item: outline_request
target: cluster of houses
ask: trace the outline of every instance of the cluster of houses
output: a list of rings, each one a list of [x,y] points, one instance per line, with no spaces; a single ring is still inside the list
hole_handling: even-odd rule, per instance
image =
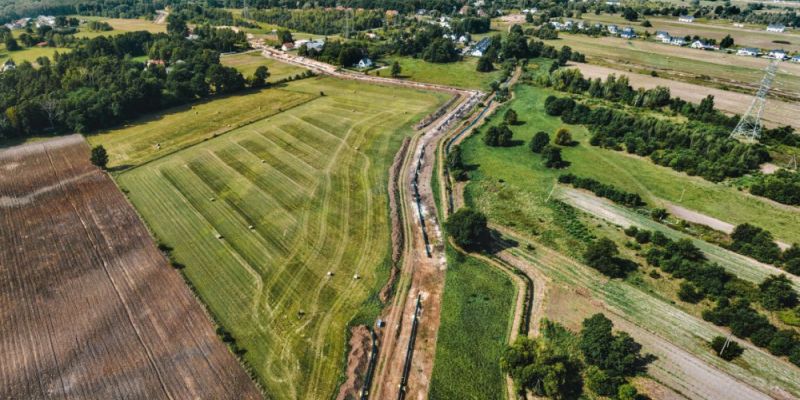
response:
[[[591,28],[583,21],[576,22],[569,20],[562,22],[556,21],[551,21],[550,24],[555,30],[562,31],[571,31],[574,29],[581,31],[589,30]],[[608,33],[612,35],[617,35],[624,39],[632,39],[637,37],[635,30],[629,26],[620,29],[617,25],[611,24],[606,26]],[[597,29],[602,29],[603,25],[599,23],[596,23],[591,27]]]
[[[792,56],[789,55],[788,52],[782,49],[777,49],[771,50],[767,52],[763,52],[757,48],[740,48],[736,54],[742,56],[758,57],[762,56],[766,58],[774,59],[782,61],[788,60],[796,63],[800,63],[800,54]]]
[[[24,29],[32,20],[34,25],[38,28],[42,26],[47,26],[54,27],[56,23],[56,18],[53,16],[48,16],[40,15],[34,19],[30,18],[22,18],[5,24],[4,26],[11,30]]]
[[[717,50],[721,49],[718,46],[710,44],[702,40],[687,41],[684,37],[675,37],[671,36],[668,32],[664,31],[656,31],[656,38],[662,42],[662,43],[677,46],[688,46],[695,49],[706,50]]]
[[[322,51],[325,43],[324,40],[318,39],[310,40],[306,39],[297,40],[292,42],[283,43],[281,47],[281,51],[288,51],[298,49],[304,45],[305,45],[308,50],[313,50],[318,52]]]

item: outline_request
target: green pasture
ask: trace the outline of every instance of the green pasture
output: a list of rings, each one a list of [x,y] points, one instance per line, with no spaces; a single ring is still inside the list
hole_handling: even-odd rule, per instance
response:
[[[508,342],[508,336],[515,306],[516,290],[513,283],[503,272],[476,259],[451,250],[447,253],[448,265],[434,367],[429,395],[429,399],[505,399],[505,377],[498,362]]]
[[[352,322],[371,323],[379,308],[375,293],[388,279],[390,242],[387,196],[387,171],[403,138],[412,133],[411,126],[446,100],[446,95],[325,78],[315,78],[292,82],[281,95],[296,93],[302,104],[242,126],[217,137],[196,144],[116,176],[119,183],[157,238],[172,249],[174,259],[185,266],[183,272],[214,316],[232,334],[246,361],[271,398],[331,398],[343,371],[347,325]],[[178,124],[163,125],[164,137],[185,135]],[[234,108],[243,113],[252,112],[252,106]],[[136,135],[128,134],[129,141],[138,142]]]
[[[259,66],[266,66],[270,74],[268,81],[274,82],[305,72],[305,69],[297,66],[269,59],[261,55],[259,51],[240,53],[220,56],[220,60],[223,65],[236,68],[246,78],[251,77]]]
[[[552,170],[544,167],[540,156],[530,152],[527,145],[534,133],[540,130],[548,132],[553,137],[556,130],[564,125],[559,118],[546,115],[543,110],[544,99],[550,94],[564,95],[531,86],[517,85],[515,99],[499,111],[490,123],[499,123],[503,112],[509,106],[517,111],[523,124],[511,127],[518,145],[506,148],[492,148],[485,146],[481,140],[482,134],[475,135],[463,143],[465,160],[477,170],[471,172],[473,181],[465,191],[466,197],[498,223],[542,235],[545,240],[563,243],[565,249],[574,248],[557,231],[565,228],[551,224],[558,214],[543,202],[550,194],[556,179],[561,173],[570,172],[579,176],[591,177],[624,190],[637,193],[652,206],[659,206],[664,200],[733,224],[749,222],[769,230],[779,239],[788,243],[800,242],[800,212],[750,195],[735,188],[711,182],[653,164],[650,160],[615,151],[588,145],[589,134],[583,126],[566,126],[578,142],[578,146],[563,148],[563,158],[572,163],[566,170]]]
[[[390,67],[394,61],[398,61],[401,67],[401,78],[409,79],[414,81],[452,86],[471,89],[489,90],[490,83],[497,80],[500,75],[500,70],[486,73],[476,71],[477,57],[465,57],[463,61],[452,63],[438,64],[408,57],[390,57],[383,61]],[[391,70],[387,67],[379,71],[382,76],[389,76]]]

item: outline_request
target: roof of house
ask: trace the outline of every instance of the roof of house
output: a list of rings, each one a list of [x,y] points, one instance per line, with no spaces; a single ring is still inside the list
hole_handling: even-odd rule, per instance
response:
[[[760,51],[759,49],[755,48],[742,48],[738,50],[741,52],[746,52],[759,53]]]
[[[776,28],[781,29],[785,28],[785,25],[778,23],[776,24],[770,24],[769,23],[768,28]]]

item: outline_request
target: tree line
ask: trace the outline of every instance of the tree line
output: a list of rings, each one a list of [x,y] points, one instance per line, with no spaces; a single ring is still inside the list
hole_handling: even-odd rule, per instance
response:
[[[87,132],[112,126],[140,115],[214,95],[238,91],[246,87],[246,81],[237,70],[220,65],[218,51],[204,47],[205,40],[191,41],[179,35],[153,34],[141,31],[109,37],[102,36],[79,42],[69,54],[55,54],[53,60],[40,57],[38,69],[26,62],[0,76],[0,137],[23,137],[47,131],[62,132]],[[145,55],[160,62],[148,66],[131,58]]]
[[[695,121],[680,123],[619,109],[614,109],[603,106],[590,108],[568,97],[559,98],[550,95],[545,102],[545,110],[549,115],[558,116],[566,123],[587,125],[592,134],[590,144],[616,150],[624,150],[630,153],[648,157],[657,164],[693,175],[698,175],[710,181],[717,182],[729,177],[737,177],[758,170],[759,166],[771,158],[764,145],[742,143],[729,137],[728,127]]]
[[[645,205],[645,203],[638,194],[634,193],[626,192],[617,188],[612,185],[608,185],[591,178],[579,177],[571,173],[563,174],[558,177],[558,182],[564,184],[569,184],[577,188],[589,190],[600,197],[607,198],[617,203],[630,207],[640,207]]]
[[[512,377],[517,394],[523,399],[529,394],[556,399],[583,399],[589,392],[597,396],[607,396],[622,400],[633,400],[639,398],[637,391],[630,383],[630,378],[645,374],[649,363],[656,359],[653,355],[642,353],[642,346],[625,331],[614,331],[614,323],[601,312],[583,320],[580,332],[576,334],[557,323],[543,319],[539,337],[533,338],[522,336],[506,349],[501,359],[501,368]]]
[[[798,295],[789,279],[784,275],[773,275],[766,278],[758,285],[742,280],[718,265],[709,261],[702,252],[689,239],[671,240],[660,232],[650,232],[650,247],[644,255],[648,263],[675,278],[683,279],[677,295],[682,301],[697,303],[707,298],[715,304],[713,308],[705,309],[702,313],[703,318],[717,325],[729,327],[734,335],[741,338],[749,338],[754,345],[765,348],[776,356],[789,356],[789,361],[800,367],[800,337],[793,329],[780,329],[772,324],[769,319],[753,307],[754,303],[768,311],[788,310],[798,305]],[[640,231],[635,228],[629,228],[624,232],[630,236],[636,236]]]

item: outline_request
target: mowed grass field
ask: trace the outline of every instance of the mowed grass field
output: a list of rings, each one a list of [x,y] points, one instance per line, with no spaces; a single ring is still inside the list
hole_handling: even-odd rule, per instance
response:
[[[158,239],[172,248],[175,259],[186,266],[183,271],[210,310],[246,352],[244,358],[272,398],[330,398],[338,383],[344,364],[346,328],[350,321],[367,321],[378,313],[377,292],[388,276],[390,241],[387,196],[387,170],[403,138],[412,133],[411,125],[446,101],[446,95],[325,78],[315,78],[292,82],[285,90],[312,96],[324,91],[325,95],[119,175],[117,179]],[[215,118],[199,116],[208,124],[214,124]]]
[[[226,55],[221,55],[220,60],[223,65],[236,68],[245,78],[251,77],[259,66],[266,66],[271,74],[268,81],[273,82],[304,72],[306,69],[293,65],[279,62],[262,56],[259,50],[250,52]]]
[[[91,38],[99,36],[107,36],[136,31],[146,31],[154,33],[166,32],[166,24],[157,24],[151,20],[143,19],[132,19],[110,18],[87,16],[72,16],[82,21],[101,21],[106,22],[114,29],[110,31],[91,31],[83,24],[79,27],[80,31],[74,36]]]
[[[564,229],[553,223],[560,215],[543,201],[549,196],[558,175],[567,171],[580,176],[591,177],[624,190],[637,193],[652,206],[658,206],[665,200],[733,224],[749,222],[769,230],[780,240],[789,243],[800,242],[800,211],[770,202],[725,185],[717,184],[656,165],[647,159],[588,145],[589,133],[583,126],[567,126],[557,118],[546,115],[543,110],[544,99],[551,94],[564,95],[525,85],[517,85],[516,98],[507,106],[516,110],[524,124],[511,127],[520,145],[507,148],[489,148],[475,135],[462,145],[466,161],[478,169],[472,172],[474,182],[468,186],[464,194],[498,223],[541,234],[545,240],[560,241],[564,240],[556,231]],[[535,133],[540,130],[547,132],[553,137],[556,130],[562,126],[567,127],[579,145],[562,149],[563,158],[571,162],[569,169],[555,170],[545,168],[540,157],[529,151],[527,144]],[[495,124],[500,122],[504,107],[491,120]],[[491,178],[484,176],[485,171],[491,171]],[[562,243],[567,250],[573,245]]]
[[[283,111],[312,100],[320,95],[302,91],[287,90],[282,88],[270,88],[257,91],[250,91],[178,107],[161,114],[149,115],[125,125],[121,128],[100,132],[87,137],[92,145],[102,144],[109,152],[109,168],[126,169],[169,154],[173,152]]]
[[[499,361],[506,346],[514,309],[515,294],[516,290],[512,281],[502,272],[472,257],[466,256],[451,249],[448,253],[448,267],[442,307],[441,322],[437,339],[436,354],[429,395],[429,399],[505,399],[505,377],[500,367]]]
[[[27,61],[33,63],[40,57],[47,57],[52,59],[53,54],[57,52],[64,53],[71,51],[71,49],[67,48],[39,47],[21,48],[23,49],[11,52],[6,49],[5,45],[0,44],[0,64],[5,63],[8,59],[12,59],[17,64]]]
[[[441,64],[427,62],[423,60],[406,57],[391,57],[385,60],[387,65],[391,65],[394,61],[398,61],[401,67],[401,78],[427,83],[439,84],[471,89],[489,90],[490,83],[498,79],[501,71],[496,71],[485,73],[476,71],[477,57],[465,57],[463,61]],[[382,76],[389,76],[390,68],[386,68],[380,71]]]

